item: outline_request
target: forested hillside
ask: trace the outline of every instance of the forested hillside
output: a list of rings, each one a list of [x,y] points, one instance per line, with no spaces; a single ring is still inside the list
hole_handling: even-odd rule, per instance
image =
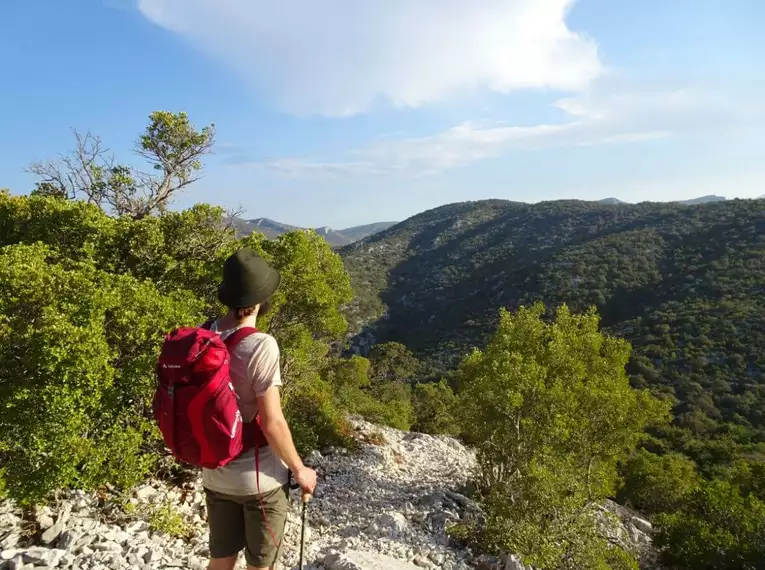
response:
[[[631,341],[634,351],[628,368],[634,386],[648,386],[674,402],[675,423],[661,438],[696,459],[704,469],[712,469],[736,454],[765,451],[765,352],[765,201],[738,200],[693,206],[670,204],[613,205],[566,201],[528,205],[499,200],[453,204],[422,213],[389,230],[341,250],[358,296],[349,313],[356,326],[367,325],[357,341],[400,341],[442,370],[452,369],[473,346],[484,346],[488,334],[496,327],[499,307],[515,308],[541,300],[550,308],[566,302],[575,312],[596,305],[606,331]]]

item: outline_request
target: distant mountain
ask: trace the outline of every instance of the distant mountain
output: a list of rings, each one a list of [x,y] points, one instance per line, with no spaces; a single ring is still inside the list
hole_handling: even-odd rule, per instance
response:
[[[248,235],[256,231],[263,234],[269,239],[273,239],[285,233],[299,229],[298,227],[285,224],[266,218],[257,218],[259,219],[247,220],[237,219],[235,225],[238,231],[242,235]]]
[[[606,205],[615,205],[626,204],[626,202],[625,202],[613,197],[609,197],[598,201],[598,203]]]
[[[395,225],[398,222],[380,222],[376,223],[352,227],[341,230],[338,232],[347,238],[352,242],[358,241],[370,236],[381,232]]]
[[[697,198],[682,201],[678,201],[677,203],[687,205],[697,205],[709,203],[726,201],[726,198],[722,196],[712,195],[708,195]]]
[[[350,244],[387,229],[396,224],[396,222],[379,222],[360,226],[356,226],[338,231],[328,227],[312,228],[333,247],[337,247]],[[256,232],[264,234],[267,238],[272,239],[289,232],[305,228],[282,223],[266,218],[258,218],[250,220],[237,219],[235,223],[238,232],[244,236]]]

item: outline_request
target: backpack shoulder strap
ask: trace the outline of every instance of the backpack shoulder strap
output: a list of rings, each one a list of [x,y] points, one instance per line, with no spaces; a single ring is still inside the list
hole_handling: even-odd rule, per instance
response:
[[[216,319],[213,318],[208,320],[203,324],[202,324],[200,328],[206,330],[211,330],[212,326],[214,323]]]
[[[229,350],[230,350],[240,342],[255,333],[259,332],[257,328],[251,327],[242,327],[230,335],[225,339],[224,343]]]

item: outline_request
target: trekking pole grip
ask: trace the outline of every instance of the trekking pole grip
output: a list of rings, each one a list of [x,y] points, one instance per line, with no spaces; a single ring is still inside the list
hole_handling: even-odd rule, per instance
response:
[[[311,493],[305,492],[302,495],[302,502],[305,506],[306,505],[311,501],[312,497]]]

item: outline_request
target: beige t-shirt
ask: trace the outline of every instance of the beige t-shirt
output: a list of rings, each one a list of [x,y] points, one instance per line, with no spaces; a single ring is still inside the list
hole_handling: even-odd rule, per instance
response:
[[[281,386],[280,365],[280,355],[277,342],[272,336],[259,332],[246,337],[231,350],[230,372],[235,391],[238,397],[239,406],[244,422],[252,422],[258,412],[257,399],[271,388]],[[203,469],[203,486],[216,492],[232,495],[252,495],[269,492],[287,483],[289,478],[287,466],[269,446],[259,449],[260,485],[258,490],[255,463],[255,449],[248,450],[227,465],[214,470]],[[211,331],[219,333],[224,340],[239,328],[219,330],[217,321],[212,324]]]

